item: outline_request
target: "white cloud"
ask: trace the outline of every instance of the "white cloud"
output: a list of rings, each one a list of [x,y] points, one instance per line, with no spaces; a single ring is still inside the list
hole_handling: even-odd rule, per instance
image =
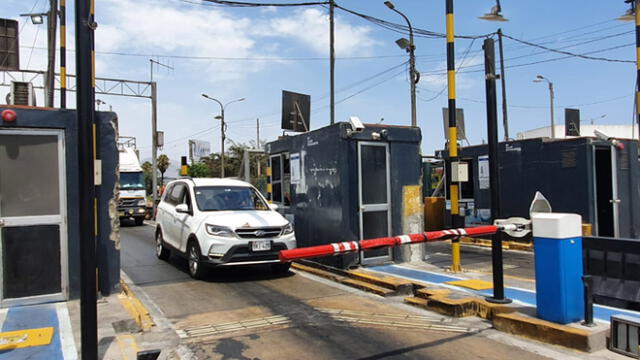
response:
[[[329,19],[326,13],[314,8],[299,11],[292,16],[274,19],[270,23],[270,32],[263,35],[291,37],[297,40],[305,46],[313,50],[315,53],[324,55],[328,53],[329,43]],[[361,55],[368,55],[378,43],[371,36],[372,28],[363,26],[355,26],[342,21],[342,17],[336,17],[335,22],[335,42],[336,56],[347,56],[356,54]]]

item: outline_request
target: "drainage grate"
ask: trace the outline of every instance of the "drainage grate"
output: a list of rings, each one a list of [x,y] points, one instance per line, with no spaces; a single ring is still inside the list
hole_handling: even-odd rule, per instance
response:
[[[180,338],[188,338],[205,336],[216,335],[232,332],[252,329],[256,329],[278,325],[282,325],[290,323],[291,321],[288,317],[280,315],[260,318],[236,322],[227,323],[212,325],[206,325],[176,330]]]
[[[638,357],[640,354],[639,341],[640,343],[640,334],[639,330],[640,326],[640,318],[623,315],[614,315],[611,318],[609,349],[618,353],[633,357]]]

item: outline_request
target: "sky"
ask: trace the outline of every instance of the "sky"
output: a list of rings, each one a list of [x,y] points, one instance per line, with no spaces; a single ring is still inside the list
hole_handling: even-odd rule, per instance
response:
[[[201,97],[202,92],[225,103],[242,98],[225,108],[225,119],[228,124],[226,146],[256,141],[256,119],[260,120],[260,140],[274,140],[284,132],[280,129],[282,89],[311,95],[311,130],[329,125],[329,33],[328,8],[321,6],[291,7],[227,7],[196,0],[96,0],[96,77],[150,81],[150,58],[172,67],[154,66],[154,79],[158,85],[158,130],[164,131],[165,147],[158,154],[167,154],[174,163],[188,153],[188,139],[210,141],[213,152],[220,150],[219,104]],[[556,124],[564,124],[564,107],[580,108],[582,121],[589,122],[592,118],[598,124],[632,124],[635,73],[634,23],[614,20],[629,8],[622,0],[577,0],[501,1],[502,12],[509,21],[497,23],[477,19],[495,5],[494,0],[455,0],[455,31],[457,35],[481,35],[493,33],[501,26],[505,35],[555,49],[626,62],[590,60],[554,53],[504,38],[505,71],[510,137],[515,138],[518,132],[548,126],[550,122],[549,92],[546,84],[531,81],[540,74],[554,83]],[[358,116],[363,122],[393,125],[411,125],[410,86],[408,79],[407,53],[395,44],[396,39],[409,36],[385,28],[340,9],[336,9],[336,121],[348,121],[350,116]],[[422,75],[417,87],[417,122],[423,134],[422,149],[424,155],[431,155],[445,144],[442,114],[442,108],[447,106],[446,75],[446,39],[416,36],[417,69]],[[483,39],[456,39],[457,106],[464,109],[467,136],[470,144],[479,144],[487,139]],[[1,0],[0,17],[20,20],[20,63],[22,69],[46,70],[46,26],[33,24],[18,14],[47,11],[47,0]],[[96,94],[104,103],[99,110],[111,108],[119,115],[120,135],[136,137],[143,160],[151,155],[151,107],[149,99]],[[445,33],[445,0],[393,0],[397,9],[407,15],[415,29]],[[385,6],[382,0],[336,0],[341,7],[399,24],[405,24],[402,17]],[[73,0],[67,0],[68,73],[75,73]],[[75,107],[75,93],[69,93],[68,107]],[[0,100],[9,89],[3,86],[0,90]],[[43,105],[42,94],[38,93],[38,104]],[[268,0],[279,4],[292,1]],[[498,108],[501,103],[498,81]]]

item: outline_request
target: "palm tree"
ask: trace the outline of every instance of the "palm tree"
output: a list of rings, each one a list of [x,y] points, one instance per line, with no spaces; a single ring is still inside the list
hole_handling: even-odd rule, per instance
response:
[[[158,169],[161,173],[161,186],[165,185],[164,184],[164,174],[168,168],[170,164],[170,160],[169,159],[166,155],[163,154],[158,157],[157,162],[157,167]]]

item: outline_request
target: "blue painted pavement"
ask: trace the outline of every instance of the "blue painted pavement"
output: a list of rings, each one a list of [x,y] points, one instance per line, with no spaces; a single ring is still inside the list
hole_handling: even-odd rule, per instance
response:
[[[56,308],[56,304],[44,304],[40,305],[20,306],[10,308],[2,326],[2,332],[39,328],[48,327],[54,327],[54,332],[51,343],[48,345],[0,351],[0,359],[5,360],[31,359],[36,360],[60,360],[64,359],[61,347],[59,324]]]

